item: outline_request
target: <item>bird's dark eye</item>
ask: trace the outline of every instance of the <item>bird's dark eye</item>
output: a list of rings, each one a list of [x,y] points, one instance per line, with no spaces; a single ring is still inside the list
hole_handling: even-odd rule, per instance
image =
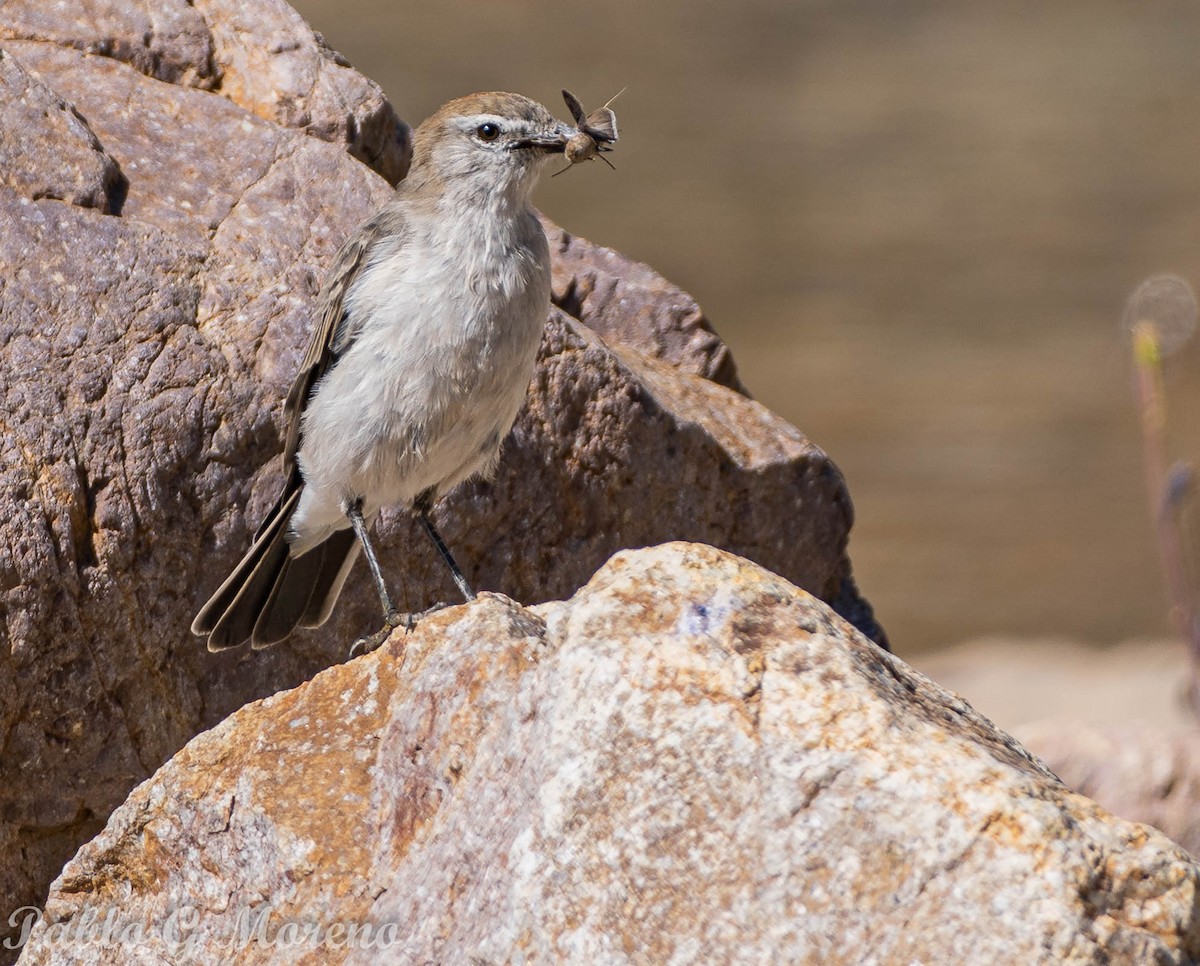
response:
[[[486,142],[491,142],[496,140],[499,136],[501,132],[499,125],[489,122],[479,125],[476,131],[477,136],[482,140]]]

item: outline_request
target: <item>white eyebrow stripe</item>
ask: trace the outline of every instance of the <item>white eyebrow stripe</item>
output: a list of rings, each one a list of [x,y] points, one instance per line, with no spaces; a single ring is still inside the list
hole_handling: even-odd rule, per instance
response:
[[[505,123],[514,119],[502,117],[498,115],[490,114],[478,114],[459,118],[461,126],[474,128],[484,123],[495,123],[503,127]]]

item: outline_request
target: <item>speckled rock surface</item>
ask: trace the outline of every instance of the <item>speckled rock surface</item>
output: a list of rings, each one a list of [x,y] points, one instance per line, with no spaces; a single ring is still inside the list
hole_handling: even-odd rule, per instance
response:
[[[986,638],[914,658],[922,671],[961,695],[1020,740],[1070,787],[1121,817],[1154,826],[1194,855],[1200,855],[1200,734],[1186,698],[1190,679],[1187,651],[1181,641],[1168,639],[1135,639],[1102,648],[1067,640]]]
[[[1099,726],[1071,720],[1049,719],[1023,725],[1017,733],[1042,760],[1070,787],[1093,798],[1120,816],[1154,826],[1195,855],[1200,855],[1200,739],[1194,727],[1167,728],[1139,722]]]
[[[1200,955],[1196,902],[1200,868],[1158,832],[1116,818],[1062,786],[1014,741],[953,696],[866,640],[815,599],[755,565],[708,547],[677,543],[616,556],[572,600],[526,609],[496,594],[441,613],[378,651],[241,711],[195,740],[135,792],[63,872],[21,963],[208,962],[236,955],[239,962],[716,962],[911,963],[1185,963]],[[118,944],[84,946],[70,937],[89,914],[102,921],[111,908],[117,921],[144,923],[137,960]]]
[[[346,655],[347,643],[379,622],[369,581],[354,576],[329,626],[267,652],[209,655],[187,629],[196,610],[243,552],[278,487],[281,405],[310,334],[312,304],[327,265],[346,236],[392,192],[387,180],[407,164],[407,132],[370,82],[351,72],[278,0],[234,4],[92,0],[66,5],[10,0],[0,5],[0,130],[20,133],[0,145],[0,420],[0,896],[35,904],[77,846],[95,834],[127,793],[193,736],[246,702],[297,684]],[[572,239],[569,268],[556,268],[557,287],[620,294],[563,300],[605,338],[559,309],[552,310],[538,376],[495,481],[464,486],[437,510],[440,525],[474,584],[529,603],[569,595],[616,549],[678,538],[701,540],[748,555],[817,594],[883,637],[852,581],[846,547],[852,512],[844,481],[827,456],[786,423],[736,391],[727,352],[686,296],[647,269],[603,252],[588,263],[589,243]],[[381,556],[398,597],[414,606],[454,597],[440,564],[407,518],[391,513],[379,528]]]
[[[149,77],[175,85],[216,92],[241,107],[265,119],[341,145],[393,184],[406,173],[411,150],[409,131],[377,85],[356,72],[283,0],[70,0],[69,4],[34,0],[6,0],[0,8],[0,44],[22,41],[74,50],[120,62]],[[187,134],[208,134],[201,127]]]
[[[80,206],[98,208],[110,213],[115,212],[123,199],[125,180],[116,161],[104,149],[85,121],[69,103],[29,73],[11,56],[0,49],[0,103],[4,103],[5,129],[21,135],[0,137],[0,184],[29,199],[55,198]]]
[[[555,304],[606,339],[619,342],[644,355],[744,393],[731,352],[714,331],[694,298],[656,274],[650,267],[623,256],[619,252],[589,243],[544,219],[553,258],[552,297]]]

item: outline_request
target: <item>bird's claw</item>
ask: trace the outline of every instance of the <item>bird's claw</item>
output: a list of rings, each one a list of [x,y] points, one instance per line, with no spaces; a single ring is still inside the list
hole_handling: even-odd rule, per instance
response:
[[[414,613],[408,613],[392,610],[385,618],[384,626],[379,630],[356,640],[352,646],[349,655],[351,659],[374,651],[382,645],[396,628],[403,627],[406,634],[412,632],[420,620],[427,616],[450,606],[447,602],[439,602],[423,611]]]
[[[392,630],[400,626],[404,626],[407,631],[411,631],[415,624],[415,620],[414,615],[397,611],[393,609],[386,615],[385,620],[384,629],[388,631]]]
[[[358,638],[351,647],[348,655],[350,659],[370,653],[379,648],[391,634],[393,627],[386,624],[377,632]]]

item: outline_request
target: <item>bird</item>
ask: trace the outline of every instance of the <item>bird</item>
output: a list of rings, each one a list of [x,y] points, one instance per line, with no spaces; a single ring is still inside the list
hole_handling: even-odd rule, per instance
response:
[[[401,624],[411,628],[422,614],[401,614],[392,601],[368,532],[385,505],[410,509],[442,558],[465,601],[476,597],[434,524],[429,512],[440,498],[464,480],[493,473],[504,441],[526,396],[550,303],[550,248],[530,198],[545,167],[578,132],[535,101],[518,94],[492,91],[468,95],[446,103],[415,129],[410,170],[390,200],[357,230],[340,249],[317,298],[315,330],[286,401],[282,491],[244,556],[195,617],[191,630],[214,652],[249,643],[257,650],[284,641],[295,629],[321,626],[329,617],[360,551],[365,556],[385,618],[382,635]]]

